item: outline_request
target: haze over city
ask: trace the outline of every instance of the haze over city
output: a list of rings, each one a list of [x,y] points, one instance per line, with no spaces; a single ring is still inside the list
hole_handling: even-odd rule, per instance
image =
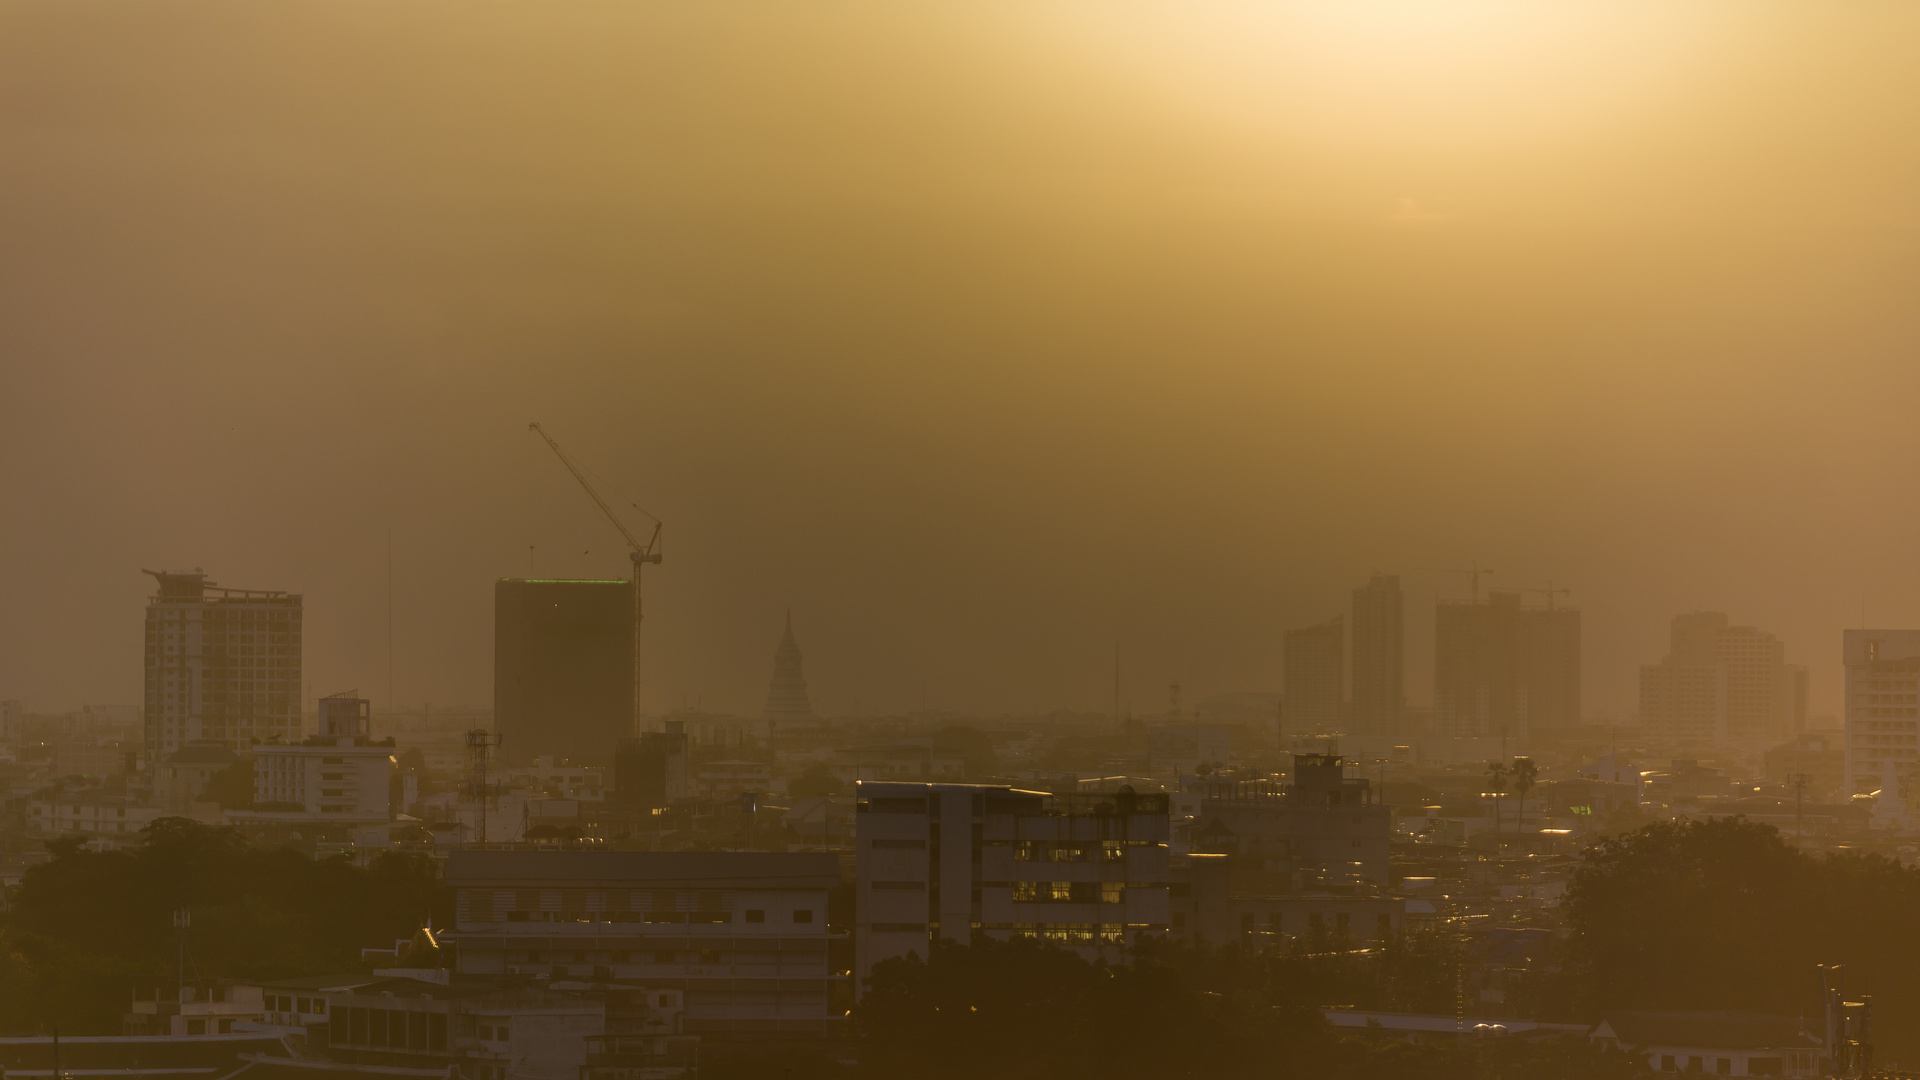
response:
[[[1838,630],[1920,616],[1909,480],[1917,203],[1912,11],[1723,5],[1226,6],[1200,16],[1151,6],[733,9],[201,5],[190,20],[162,10],[16,2],[5,9],[0,331],[5,562],[20,569],[0,620],[0,684],[46,709],[136,699],[140,568],[203,567],[222,584],[301,591],[309,600],[312,691],[387,694],[387,535],[392,532],[394,693],[400,703],[486,701],[491,579],[621,572],[621,544],[524,429],[538,419],[611,483],[665,520],[666,561],[650,581],[648,710],[755,707],[784,611],[794,610],[820,703],[834,712],[1106,710],[1117,641],[1127,703],[1158,712],[1174,679],[1196,694],[1278,689],[1281,631],[1330,617],[1371,569],[1402,573],[1409,593],[1409,696],[1430,697],[1430,598],[1465,596],[1466,579],[1421,568],[1489,565],[1497,588],[1567,585],[1586,615],[1587,713],[1625,719],[1673,612],[1710,608],[1775,631],[1810,669],[1813,712],[1838,713]]]
[[[787,4],[642,0],[0,0],[0,1080],[1393,1080],[1920,1079],[1920,424],[1920,6],[1463,0]]]

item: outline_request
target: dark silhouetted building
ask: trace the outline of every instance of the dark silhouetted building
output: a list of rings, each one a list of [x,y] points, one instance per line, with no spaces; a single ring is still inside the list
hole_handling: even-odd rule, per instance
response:
[[[1295,734],[1336,732],[1343,728],[1344,664],[1344,620],[1339,616],[1324,623],[1286,632],[1284,638],[1283,726],[1287,732]]]
[[[1535,738],[1574,727],[1581,719],[1581,619],[1579,609],[1560,607],[1522,610],[1520,617],[1518,671],[1521,694],[1519,705],[1526,731]]]
[[[1352,687],[1350,732],[1364,741],[1391,740],[1399,736],[1404,699],[1403,677],[1404,603],[1398,575],[1374,573],[1366,585],[1353,589],[1352,612]]]
[[[1515,592],[1490,592],[1486,603],[1443,601],[1436,606],[1434,733],[1445,736],[1470,737],[1505,734],[1521,740],[1526,738],[1519,707],[1518,676],[1518,644],[1521,612],[1520,595]]]
[[[635,738],[620,740],[616,754],[614,773],[615,802],[632,807],[650,809],[669,806],[673,801],[687,796],[688,738],[682,721],[667,720],[664,732],[646,732]]]
[[[607,761],[619,740],[634,735],[632,582],[617,580],[538,580],[502,579],[496,583],[495,724],[502,737],[501,753],[512,760],[527,761],[545,754],[579,763]]]

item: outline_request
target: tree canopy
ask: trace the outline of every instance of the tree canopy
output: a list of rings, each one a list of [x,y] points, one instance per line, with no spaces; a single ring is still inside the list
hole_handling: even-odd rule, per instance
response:
[[[183,907],[192,914],[186,949],[188,977],[276,978],[358,969],[362,947],[387,945],[414,932],[430,915],[439,926],[449,917],[435,871],[424,857],[386,853],[365,869],[341,859],[314,860],[292,849],[269,850],[251,846],[237,833],[179,818],[163,818],[147,827],[142,844],[128,851],[92,852],[72,843],[49,844],[56,857],[28,871],[0,923],[0,966],[13,965],[11,982],[24,983],[29,992],[0,998],[0,1030],[36,1030],[57,1025],[71,1034],[116,1034],[136,976],[172,974],[178,961],[173,912]]]

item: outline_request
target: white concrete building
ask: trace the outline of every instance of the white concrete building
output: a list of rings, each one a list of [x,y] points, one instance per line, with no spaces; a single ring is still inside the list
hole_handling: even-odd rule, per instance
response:
[[[1845,672],[1845,792],[1851,794],[1880,788],[1890,766],[1897,781],[1908,780],[1920,755],[1920,630],[1860,630],[1843,631],[1843,661]]]
[[[370,711],[367,700],[337,695],[319,701],[320,733],[294,745],[263,744],[254,749],[254,813],[308,814],[328,822],[385,822],[389,820],[389,782],[393,765],[393,746],[376,743],[369,735]]]

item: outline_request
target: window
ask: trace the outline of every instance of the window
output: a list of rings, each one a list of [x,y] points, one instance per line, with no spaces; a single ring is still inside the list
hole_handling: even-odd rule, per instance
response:
[[[871,847],[878,849],[924,849],[926,845],[925,839],[876,839],[871,842]]]
[[[1015,901],[1028,902],[1040,900],[1040,883],[1023,881],[1012,883],[1012,899]]]
[[[1754,1057],[1748,1059],[1747,1068],[1747,1076],[1780,1076],[1782,1072],[1782,1058],[1768,1058]]]
[[[921,881],[880,881],[871,883],[871,889],[878,891],[926,891],[926,883]]]
[[[1242,913],[1241,918],[1241,928],[1242,932],[1252,932],[1255,928],[1255,915],[1252,913]]]
[[[670,1007],[672,1003],[671,996],[664,994],[658,995],[658,1006],[662,1008]]]
[[[673,951],[665,950],[661,950],[654,953],[654,962],[657,964],[672,964],[676,962],[676,955]]]
[[[1731,1075],[1732,1071],[1732,1060],[1728,1058],[1717,1058],[1715,1064],[1715,1070],[1717,1075]]]
[[[762,909],[748,909],[745,914],[745,921],[748,923],[765,923],[765,911]]]
[[[1101,894],[1100,898],[1101,902],[1111,904],[1122,903],[1124,885],[1119,882],[1101,882],[1100,887]]]
[[[716,949],[706,949],[699,952],[700,963],[705,964],[721,964],[720,951]]]
[[[792,920],[795,923],[812,923],[814,920],[814,912],[810,909],[797,909],[793,911]]]

